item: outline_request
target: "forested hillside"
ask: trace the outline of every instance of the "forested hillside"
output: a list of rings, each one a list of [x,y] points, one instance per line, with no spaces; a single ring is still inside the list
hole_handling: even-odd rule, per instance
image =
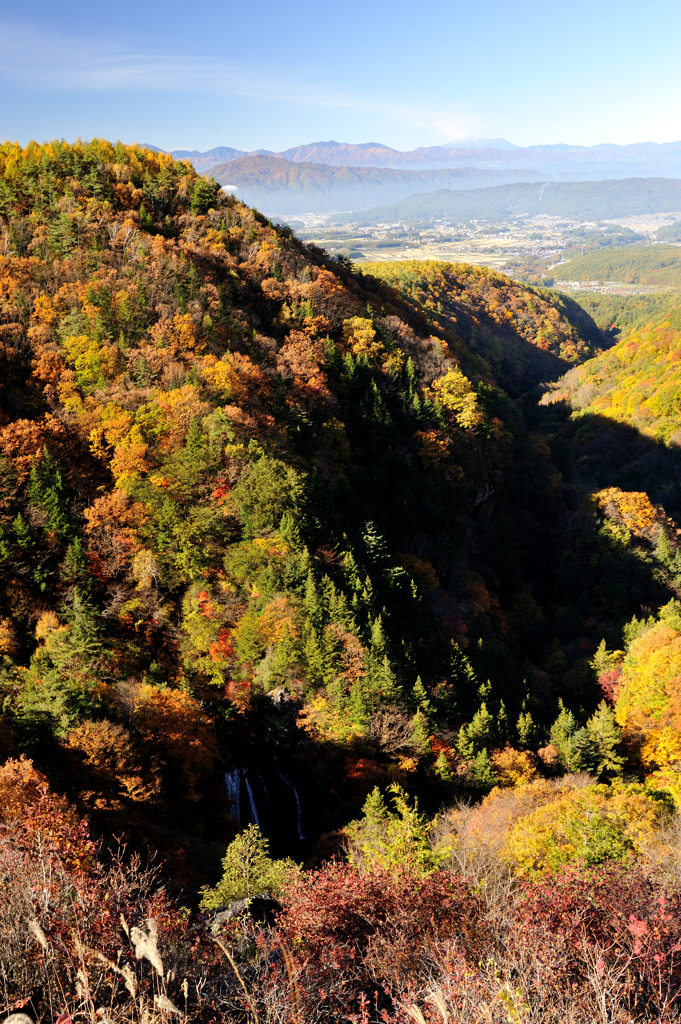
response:
[[[678,698],[681,623],[677,468],[669,398],[660,431],[642,433],[593,409],[573,419],[567,393],[541,390],[542,374],[590,375],[612,352],[583,363],[599,346],[599,330],[570,301],[477,269],[443,265],[355,268],[299,241],[167,154],[99,141],[0,147],[0,658],[0,840],[3,1006],[57,1018],[58,1012],[125,1021],[185,1014],[203,1021],[383,1021],[483,1019],[595,1019],[600,996],[589,979],[607,977],[616,1011],[659,1021],[678,990],[678,858],[671,838],[681,755]],[[675,328],[671,322],[646,338],[665,396],[673,378]],[[280,896],[253,921],[206,914],[256,892]],[[143,867],[152,853],[166,889]]]
[[[569,260],[554,267],[555,276],[564,280],[585,281],[615,281],[676,288],[681,287],[681,250],[678,246],[658,244],[645,246],[630,246],[612,249],[606,249],[581,255],[572,256]]]
[[[644,327],[659,320],[664,315],[670,316],[678,307],[681,299],[678,291],[671,290],[649,294],[641,293],[630,295],[581,291],[578,294],[579,305],[593,320],[606,337],[612,339],[633,328]]]
[[[593,411],[618,421],[633,424],[641,434],[677,445],[681,439],[678,434],[681,415],[681,373],[679,367],[679,355],[681,339],[681,303],[655,319],[625,334],[618,344],[587,364],[567,374],[557,386],[551,397],[566,396],[576,409]]]
[[[417,310],[425,311],[434,327],[445,331],[455,352],[470,373],[487,376],[515,397],[544,380],[553,379],[566,365],[583,362],[604,342],[604,336],[589,315],[574,301],[559,293],[526,287],[493,270],[462,264],[410,260],[391,263],[362,263],[361,274],[379,278],[397,290]]]

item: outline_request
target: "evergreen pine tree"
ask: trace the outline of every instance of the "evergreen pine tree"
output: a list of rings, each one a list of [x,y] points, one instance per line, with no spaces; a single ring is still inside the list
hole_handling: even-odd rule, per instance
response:
[[[388,818],[389,812],[383,796],[378,786],[375,786],[373,790],[369,793],[362,808],[362,814],[365,823],[368,828],[381,828]]]
[[[602,639],[589,665],[593,669],[597,676],[613,667],[613,657],[612,652],[608,651],[605,639]]]
[[[490,696],[492,691],[491,681],[488,679],[485,681],[480,683],[478,689],[478,696],[481,702],[486,702]]]
[[[430,743],[430,730],[428,720],[421,710],[418,710],[412,719],[412,743],[415,749],[419,754],[424,755],[430,752],[431,748]]]
[[[279,530],[282,539],[295,551],[300,551],[304,548],[309,562],[309,553],[307,549],[303,544],[302,535],[296,517],[292,511],[288,510],[283,513],[280,523]],[[305,577],[309,567],[306,566]]]
[[[491,745],[493,741],[494,725],[494,718],[488,710],[485,702],[483,702],[478,710],[475,714],[468,728],[470,737],[476,752]]]
[[[185,440],[185,447],[190,465],[195,466],[202,461],[201,458],[205,443],[205,438],[202,431],[199,418],[194,418],[191,422],[188,429]]]
[[[418,389],[418,376],[411,356],[408,357],[406,365],[406,373],[409,398],[413,401],[414,397],[417,393]]]
[[[378,532],[373,522],[367,520],[362,538],[371,561],[380,562],[388,559],[388,550],[384,539]]]
[[[475,756],[475,752],[474,745],[469,734],[469,726],[465,724],[460,727],[456,742],[456,749],[464,761],[471,761]]]
[[[16,541],[19,547],[24,551],[33,546],[30,527],[22,515],[19,512],[13,521],[12,526]]]
[[[376,710],[379,704],[394,704],[400,701],[402,694],[402,689],[397,679],[387,655],[380,658],[375,657],[370,652],[365,661],[366,669],[365,682],[367,694],[372,693],[372,710]]]
[[[380,613],[375,619],[372,625],[371,634],[371,653],[376,660],[382,659],[387,654],[387,640],[384,629],[382,616]]]
[[[585,726],[596,753],[594,768],[598,775],[606,777],[621,774],[624,758],[618,752],[618,748],[621,741],[621,730],[617,722],[613,710],[603,700]]]
[[[360,606],[364,609],[365,614],[371,611],[374,602],[373,587],[372,583],[368,575],[365,579],[364,585],[360,595]]]
[[[434,767],[435,774],[443,781],[449,781],[452,777],[452,773],[446,756],[444,750],[440,750],[436,761]]]
[[[366,729],[373,709],[373,696],[370,692],[365,677],[353,681],[347,705],[350,721],[352,725],[359,729]]]
[[[532,749],[536,741],[537,729],[529,712],[523,711],[519,716],[516,726],[516,732],[520,749]]]
[[[288,876],[297,870],[297,866],[291,859],[279,860],[272,860],[269,855],[269,844],[267,839],[261,835],[258,824],[251,824],[229,844],[222,864],[223,876],[214,889],[204,887],[201,891],[201,908],[206,909],[213,909],[231,902],[258,894],[278,894],[283,886]]]
[[[552,744],[558,749],[560,761],[567,772],[578,772],[592,767],[593,751],[589,735],[586,729],[578,729],[576,720],[572,712],[564,706],[562,699],[559,699],[559,715],[551,727],[550,735]]]
[[[412,692],[413,696],[413,701],[416,708],[422,712],[428,720],[431,720],[434,714],[434,709],[420,676],[418,676]]]
[[[475,694],[478,688],[478,680],[474,669],[468,657],[460,647],[456,643],[452,643],[452,647],[450,661],[452,681],[457,684],[463,691],[466,696],[470,695],[471,700],[475,700]]]
[[[354,632],[356,628],[355,618],[350,608],[346,595],[340,590],[336,586],[328,577],[325,576],[324,597],[328,610],[329,620],[341,625],[350,632]]]
[[[60,576],[67,582],[73,581],[86,572],[88,568],[88,562],[85,544],[80,536],[76,536],[67,549],[62,566]]]
[[[100,612],[82,595],[80,588],[75,587],[71,608],[65,617],[71,626],[67,639],[67,644],[71,657],[85,665],[92,664],[100,656],[102,649],[101,637],[103,632],[103,626]]]
[[[345,577],[353,591],[360,594],[363,588],[363,583],[357,563],[351,551],[346,551],[341,558],[341,563]]]
[[[469,723],[461,727],[457,741],[457,750],[463,759],[469,761],[475,758],[480,751],[489,747],[493,741],[494,720],[484,701]]]
[[[501,699],[496,722],[496,736],[499,744],[503,746],[508,742],[509,736],[509,725],[505,705],[503,700]]]
[[[29,479],[28,491],[30,504],[42,510],[46,517],[48,529],[61,536],[67,535],[72,528],[71,519],[68,510],[68,494],[60,470],[46,447],[43,451],[39,464],[32,467]]]
[[[314,684],[319,684],[324,681],[329,667],[327,654],[322,635],[313,625],[308,625],[305,634],[303,649],[310,681]]]
[[[324,606],[313,571],[310,568],[306,583],[305,594],[303,603],[310,623],[314,629],[319,630],[322,628],[324,621]]]
[[[497,778],[493,765],[490,761],[487,749],[482,749],[477,754],[470,770],[473,781],[479,788],[490,788],[496,784]]]
[[[655,549],[655,555],[662,564],[671,572],[676,576],[681,570],[681,550],[672,546],[665,530],[661,529]]]

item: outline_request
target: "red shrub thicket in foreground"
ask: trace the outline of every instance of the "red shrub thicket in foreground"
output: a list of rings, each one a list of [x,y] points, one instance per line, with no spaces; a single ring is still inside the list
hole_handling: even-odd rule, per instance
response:
[[[480,906],[460,877],[446,870],[424,877],[405,875],[397,877],[382,871],[361,875],[347,865],[337,863],[297,877],[287,889],[285,909],[278,926],[278,938],[290,948],[308,1004],[321,991],[339,1016],[348,1012],[364,993],[372,993],[378,1005],[387,1005],[393,987],[419,986],[433,956],[448,956],[453,943],[472,963],[482,953],[479,941]]]
[[[86,825],[64,801],[50,792],[43,777],[24,759],[0,767],[0,798],[6,815],[0,826],[0,1014],[27,1006],[43,1021],[139,1022],[182,1017],[206,1024],[346,1024],[426,1024],[464,1022],[625,1022],[647,1020],[667,1024],[679,1019],[681,1003],[681,898],[638,870],[607,864],[594,870],[576,866],[520,884],[509,878],[494,891],[482,884],[472,886],[458,873],[443,869],[427,875],[365,872],[339,862],[293,877],[282,896],[283,909],[273,929],[240,918],[213,934],[208,919],[178,910],[148,872],[121,858],[103,864]]]

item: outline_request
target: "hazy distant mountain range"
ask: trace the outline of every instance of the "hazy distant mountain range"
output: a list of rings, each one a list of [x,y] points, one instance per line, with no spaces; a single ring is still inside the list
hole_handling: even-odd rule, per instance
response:
[[[249,153],[228,147],[218,147],[206,152],[176,150],[172,153],[180,159],[189,158],[200,173],[218,164],[248,156],[275,156],[292,162],[317,163],[339,166],[354,166],[389,167],[416,170],[462,167],[476,167],[482,169],[536,169],[551,174],[579,174],[581,178],[594,175],[598,177],[659,176],[681,177],[681,142],[660,144],[640,143],[623,146],[605,144],[589,147],[561,144],[518,147],[504,139],[474,139],[454,141],[442,146],[423,147],[407,152],[398,151],[379,143],[348,144],[331,141],[299,146],[277,153],[261,150]]]
[[[466,190],[521,181],[539,181],[542,176],[540,172],[529,170],[497,170],[470,168],[457,168],[417,171],[380,167],[334,166],[317,163],[298,163],[278,157],[250,155],[213,166],[209,172],[218,182],[250,205],[254,205],[265,212],[285,215],[362,209],[398,201],[418,193],[425,193],[445,189]]]
[[[608,205],[619,193],[613,182],[624,179],[681,179],[681,142],[582,147],[560,144],[519,147],[505,139],[468,139],[402,153],[376,142],[353,144],[329,141],[294,147],[275,154],[261,149],[249,153],[230,147],[217,147],[206,152],[176,150],[171,152],[178,159],[190,159],[198,171],[215,177],[225,188],[269,215],[289,217],[309,213],[337,213],[370,210],[380,219],[400,219],[403,215],[387,211],[397,203],[410,219],[422,217],[421,210],[448,210],[431,216],[494,217],[506,206],[506,192],[480,199],[479,207],[470,192],[525,183],[550,182],[556,183],[603,182],[596,205],[604,217],[624,215]],[[658,212],[677,211],[681,204],[675,201]],[[670,203],[660,198],[664,191],[656,188],[657,202]],[[455,213],[476,209],[496,212]],[[461,192],[469,193],[468,198],[456,197]],[[654,212],[646,207],[637,212]]]

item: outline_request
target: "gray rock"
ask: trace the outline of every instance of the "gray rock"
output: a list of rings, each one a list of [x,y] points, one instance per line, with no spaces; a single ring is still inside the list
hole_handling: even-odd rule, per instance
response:
[[[219,908],[209,920],[209,928],[215,935],[221,927],[237,917],[248,914],[255,922],[264,924],[270,927],[275,924],[277,913],[281,911],[282,906],[274,897],[263,894],[258,894],[234,902],[223,908]]]

